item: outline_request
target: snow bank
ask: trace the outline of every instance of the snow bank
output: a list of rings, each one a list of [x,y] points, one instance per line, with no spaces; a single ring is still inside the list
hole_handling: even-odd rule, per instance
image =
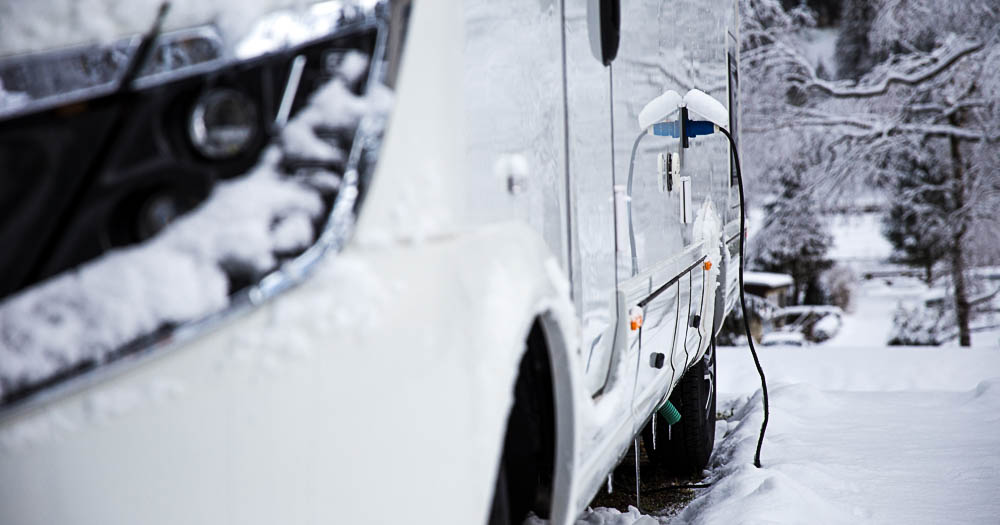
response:
[[[255,279],[276,268],[283,256],[303,250],[317,238],[313,227],[327,209],[321,196],[337,189],[340,176],[327,172],[290,176],[283,174],[278,167],[283,153],[277,145],[267,148],[259,164],[248,175],[218,184],[207,201],[144,244],[114,250],[101,257],[0,302],[0,399],[11,390],[35,383],[84,363],[101,362],[123,345],[163,327],[195,320],[219,311],[229,305],[230,278]],[[305,134],[315,141],[312,129],[319,127],[350,132],[366,111],[386,111],[391,99],[386,88],[374,89],[370,97],[358,97],[345,87],[343,78],[337,78],[316,92],[309,105],[285,128],[282,149],[299,153],[346,157],[335,145],[324,141],[322,151],[300,138]]]
[[[856,392],[873,391],[891,392],[902,391],[967,391],[992,374],[1000,377],[1000,348],[898,347],[869,347],[851,348],[823,345],[806,348],[762,348],[758,353],[770,385],[806,383],[823,390],[835,390]],[[759,379],[746,347],[719,347],[718,358],[726,360],[719,367],[719,392],[748,395],[759,388]]]
[[[670,523],[900,523],[991,522],[1000,512],[1000,502],[993,493],[1000,484],[1000,414],[1000,376],[1000,353],[997,349],[912,349],[812,347],[808,349],[767,349],[759,352],[771,387],[771,419],[762,454],[762,470],[751,465],[762,415],[759,382],[746,348],[725,348],[718,351],[720,411],[732,410],[732,417],[717,424],[719,436],[708,481],[713,484]]]
[[[892,283],[869,281],[858,287],[855,313],[845,315],[842,330],[830,343],[803,348],[759,347],[759,356],[770,386],[771,417],[762,453],[762,470],[751,465],[763,416],[759,378],[747,348],[718,348],[719,411],[732,416],[718,422],[716,446],[707,480],[712,486],[669,523],[713,524],[734,523],[992,523],[1000,513],[1000,500],[994,498],[1000,475],[1000,348],[883,347],[895,303],[924,295],[927,286],[910,279],[894,279]]]
[[[724,347],[718,350],[719,413],[732,415],[717,422],[717,439],[706,481],[712,485],[673,518],[647,516],[632,507],[624,513],[608,508],[588,509],[578,520],[576,525],[654,523],[712,525],[746,524],[967,523],[992,523],[1000,513],[1000,501],[995,496],[1000,478],[1000,349],[888,348],[845,348],[815,346],[807,348],[766,348],[759,352],[769,383],[771,417],[762,453],[762,469],[755,468],[752,463],[763,413],[759,379],[747,348]]]

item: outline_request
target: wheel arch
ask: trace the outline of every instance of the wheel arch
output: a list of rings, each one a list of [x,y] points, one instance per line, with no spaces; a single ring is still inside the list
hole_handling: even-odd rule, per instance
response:
[[[581,384],[572,358],[573,350],[565,329],[558,316],[550,309],[537,316],[534,324],[539,327],[542,333],[551,365],[556,438],[555,440],[551,518],[551,523],[565,523],[573,520],[573,496],[576,492],[574,484],[575,458],[577,454],[578,394]]]
[[[524,349],[518,358],[519,366],[512,385],[514,395],[504,428],[504,440],[494,473],[499,474],[501,463],[510,461],[508,454],[518,456],[533,445],[531,436],[524,434],[520,415],[526,410],[518,403],[532,406],[528,411],[536,411],[541,417],[538,423],[542,436],[552,433],[552,439],[542,443],[537,458],[538,465],[548,472],[538,471],[540,479],[549,481],[538,485],[532,504],[545,503],[548,508],[548,517],[552,523],[570,522],[573,516],[573,469],[576,452],[576,397],[574,388],[578,380],[573,372],[572,346],[566,320],[558,312],[558,308],[545,308],[533,316],[524,331]],[[509,486],[526,482],[511,478],[511,466],[506,464]],[[531,399],[524,399],[525,385],[530,385]]]

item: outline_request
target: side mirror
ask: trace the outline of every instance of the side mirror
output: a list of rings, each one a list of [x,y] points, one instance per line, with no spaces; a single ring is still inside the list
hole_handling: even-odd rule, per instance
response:
[[[618,52],[620,37],[620,0],[589,0],[587,6],[588,30],[592,54],[605,66],[609,66],[615,58]]]

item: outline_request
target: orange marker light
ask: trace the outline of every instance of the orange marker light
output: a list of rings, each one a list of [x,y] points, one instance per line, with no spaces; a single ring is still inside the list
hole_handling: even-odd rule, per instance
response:
[[[631,308],[629,313],[630,319],[630,327],[632,331],[635,331],[642,327],[643,321],[643,309],[637,306],[632,308]]]
[[[710,260],[706,260],[704,264],[704,270],[707,271],[711,270],[712,266],[712,262]]]

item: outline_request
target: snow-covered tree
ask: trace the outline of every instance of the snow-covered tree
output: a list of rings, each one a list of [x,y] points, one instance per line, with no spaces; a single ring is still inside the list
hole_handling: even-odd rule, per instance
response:
[[[751,254],[753,266],[762,270],[783,273],[792,276],[794,283],[794,297],[796,302],[816,303],[816,298],[823,295],[819,287],[819,276],[833,263],[826,257],[833,240],[819,214],[819,208],[813,197],[803,185],[805,163],[793,162],[782,169],[778,179],[780,191],[765,207],[767,219],[762,229],[755,234]]]
[[[995,209],[1000,209],[1000,156],[1000,32],[1000,3],[996,0],[870,0],[873,16],[863,17],[856,29],[867,36],[868,53],[876,62],[858,79],[826,81],[800,51],[800,32],[816,20],[802,5],[786,11],[777,0],[742,0],[744,17],[742,67],[747,97],[744,132],[745,158],[757,158],[748,172],[767,183],[767,173],[772,172],[803,139],[818,141],[814,164],[803,172],[814,177],[805,185],[828,201],[862,191],[899,189],[901,179],[914,177],[902,158],[925,158],[928,169],[944,176],[946,181],[930,186],[947,189],[951,209],[941,221],[946,241],[954,307],[962,345],[970,344],[968,287],[965,278],[967,266],[990,256],[981,251],[997,250],[997,242],[984,242],[981,235],[997,225]],[[841,16],[845,23],[858,14],[847,4]]]
[[[920,305],[907,306],[900,304],[894,313],[892,326],[887,343],[891,346],[903,345],[908,346],[935,346],[940,344],[946,339],[948,331],[947,322],[939,309],[935,308],[930,308]]]
[[[900,171],[910,175],[896,177],[889,188],[889,209],[884,218],[883,233],[895,249],[894,261],[923,268],[926,282],[930,285],[934,279],[934,266],[946,258],[949,252],[951,231],[948,222],[950,216],[957,211],[951,198],[949,175],[934,168],[930,160],[934,155],[925,155],[922,159],[905,150],[893,160],[901,164]]]

